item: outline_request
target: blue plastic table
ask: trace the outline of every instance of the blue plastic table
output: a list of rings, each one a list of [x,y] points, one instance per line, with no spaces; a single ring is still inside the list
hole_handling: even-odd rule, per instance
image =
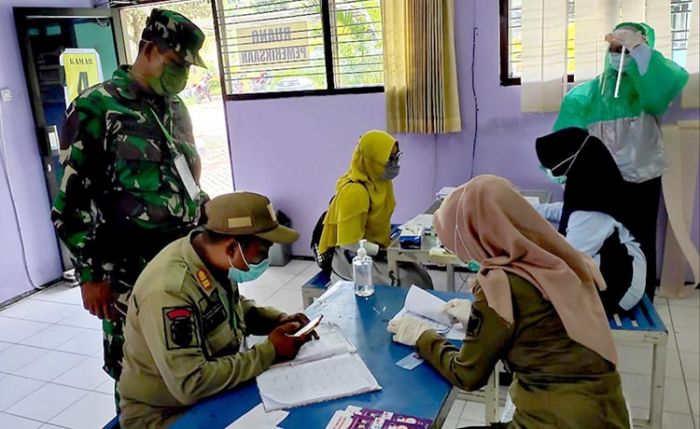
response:
[[[412,352],[412,348],[394,343],[386,329],[387,323],[403,306],[408,289],[377,285],[375,294],[368,298],[359,298],[355,296],[351,287],[341,287],[322,301],[317,301],[305,311],[311,317],[320,314],[324,314],[324,321],[334,322],[357,348],[359,354],[382,387],[381,391],[291,409],[289,416],[279,425],[286,429],[302,428],[307,429],[324,428],[336,410],[343,410],[349,405],[386,410],[436,420],[447,401],[452,386],[429,365],[425,363],[410,371],[399,367],[394,363]],[[261,402],[257,387],[254,381],[233,390],[213,397],[196,405],[171,427],[177,429],[205,428],[209,429],[224,428]],[[435,295],[446,300],[457,297],[472,298],[468,295],[431,291]]]

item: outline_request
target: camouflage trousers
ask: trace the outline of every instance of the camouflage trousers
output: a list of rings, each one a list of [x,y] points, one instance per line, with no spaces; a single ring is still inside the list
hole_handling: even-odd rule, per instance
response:
[[[118,383],[122,369],[124,338],[123,330],[126,320],[126,306],[129,294],[121,294],[118,299],[116,305],[118,318],[114,320],[109,320],[105,319],[102,321],[103,339],[103,357],[104,361],[103,368],[108,375],[115,380],[115,387],[114,391],[116,408],[118,414],[120,409],[119,407],[120,397],[118,387]]]

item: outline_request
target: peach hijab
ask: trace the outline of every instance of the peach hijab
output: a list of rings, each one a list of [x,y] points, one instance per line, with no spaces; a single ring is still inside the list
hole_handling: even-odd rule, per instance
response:
[[[476,280],[485,294],[489,306],[508,323],[514,322],[511,292],[506,272],[520,276],[535,286],[554,307],[571,339],[592,350],[610,362],[617,364],[617,354],[605,312],[595,287],[606,288],[601,274],[591,258],[573,248],[519,193],[507,180],[494,176],[484,175],[476,177],[458,188],[446,198],[435,215],[434,222],[437,233],[444,246],[465,261],[474,260],[482,265]]]

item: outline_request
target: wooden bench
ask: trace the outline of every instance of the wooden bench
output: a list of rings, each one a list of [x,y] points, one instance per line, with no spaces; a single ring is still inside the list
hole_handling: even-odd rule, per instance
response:
[[[665,378],[668,332],[664,323],[647,296],[644,296],[641,302],[627,313],[614,315],[608,320],[616,344],[639,345],[651,345],[653,351],[652,364],[650,402],[649,406],[650,412],[648,419],[634,419],[635,428],[644,428],[661,429],[662,425],[663,401]],[[486,422],[499,422],[499,382],[498,371],[494,371],[484,389],[483,399],[485,406]],[[474,400],[475,396],[467,392],[464,396],[467,400]]]

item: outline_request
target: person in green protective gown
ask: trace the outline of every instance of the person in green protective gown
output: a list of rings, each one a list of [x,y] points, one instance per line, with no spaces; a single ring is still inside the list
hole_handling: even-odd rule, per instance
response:
[[[654,49],[655,37],[654,29],[644,23],[624,22],[615,27],[614,31],[606,36],[609,46],[603,73],[591,80],[575,87],[567,94],[562,102],[559,115],[554,126],[555,131],[571,127],[583,128],[603,142],[611,153],[625,181],[625,188],[620,197],[626,199],[627,212],[621,220],[639,241],[647,262],[646,293],[652,300],[656,283],[656,231],[661,189],[661,176],[667,170],[660,119],[688,81],[688,72]]]

